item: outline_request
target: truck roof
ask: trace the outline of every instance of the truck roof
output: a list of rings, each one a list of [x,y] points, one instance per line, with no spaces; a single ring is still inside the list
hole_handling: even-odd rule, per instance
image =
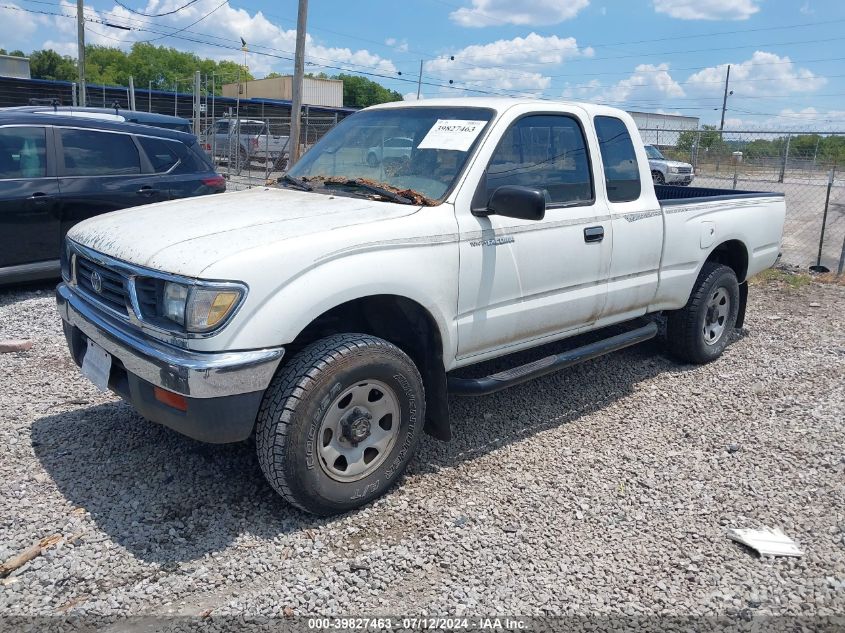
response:
[[[524,98],[512,97],[462,97],[458,98],[429,98],[418,100],[393,102],[372,106],[368,109],[379,109],[409,107],[466,107],[489,108],[499,111],[503,111],[516,105],[535,105],[539,111],[553,105],[563,105],[579,107],[589,112],[593,112],[613,110],[622,111],[611,107],[592,103],[564,100],[547,100],[528,97]]]

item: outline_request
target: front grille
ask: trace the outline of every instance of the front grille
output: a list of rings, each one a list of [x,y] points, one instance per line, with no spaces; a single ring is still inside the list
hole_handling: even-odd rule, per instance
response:
[[[128,280],[124,275],[77,254],[75,259],[76,265],[75,274],[78,287],[84,292],[96,300],[114,310],[123,314],[128,314],[127,308],[130,304],[128,285]],[[99,275],[100,285],[99,290],[95,289],[94,279]]]
[[[159,284],[156,279],[148,277],[136,277],[135,282],[136,295],[141,312],[144,318],[153,320],[157,317],[158,289]]]
[[[678,167],[678,173],[683,174],[689,174],[693,171],[691,167]]]

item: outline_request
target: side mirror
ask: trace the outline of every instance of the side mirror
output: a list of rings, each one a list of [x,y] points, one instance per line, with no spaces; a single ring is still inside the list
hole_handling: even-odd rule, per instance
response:
[[[543,219],[545,214],[545,195],[541,190],[527,187],[511,185],[505,185],[497,188],[493,193],[488,203],[487,208],[476,215],[498,215],[512,218],[538,221]]]

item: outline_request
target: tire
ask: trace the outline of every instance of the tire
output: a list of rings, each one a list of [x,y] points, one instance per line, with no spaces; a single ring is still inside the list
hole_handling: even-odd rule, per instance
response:
[[[656,185],[665,185],[665,178],[663,174],[659,171],[655,171],[650,172],[652,173],[653,183]]]
[[[740,302],[739,285],[734,271],[726,266],[713,262],[706,262],[699,274],[687,304],[681,309],[669,313],[667,323],[667,343],[671,352],[680,359],[695,364],[701,364],[713,361],[721,355],[726,347],[736,323]]]
[[[367,156],[366,163],[367,161],[368,166],[373,167],[373,168],[378,166],[380,161],[374,152],[370,152]]]
[[[419,372],[409,357],[397,347],[377,337],[361,334],[337,334],[314,342],[301,351],[277,373],[266,392],[257,417],[256,448],[260,467],[272,487],[292,505],[313,514],[328,516],[357,508],[380,496],[399,479],[413,455],[423,431],[425,411],[425,393]],[[362,439],[364,430],[370,435]]]

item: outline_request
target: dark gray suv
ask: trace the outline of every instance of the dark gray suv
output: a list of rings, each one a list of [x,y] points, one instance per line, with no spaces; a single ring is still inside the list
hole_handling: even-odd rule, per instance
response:
[[[193,135],[144,125],[51,113],[36,113],[12,110],[0,112],[0,284],[59,276],[61,247],[65,233],[77,222],[102,213],[165,200],[197,196],[225,191],[225,180],[218,174]]]

